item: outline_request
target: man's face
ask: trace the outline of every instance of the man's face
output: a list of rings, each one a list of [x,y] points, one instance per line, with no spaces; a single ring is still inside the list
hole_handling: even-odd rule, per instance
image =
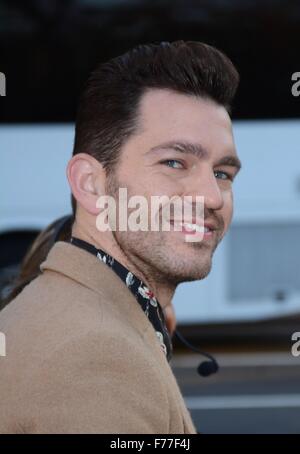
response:
[[[142,266],[144,271],[157,280],[177,284],[181,282],[205,278],[211,269],[212,256],[215,249],[227,230],[232,219],[233,207],[232,181],[238,170],[238,161],[235,150],[230,117],[224,108],[209,100],[181,94],[165,89],[150,89],[142,96],[139,111],[139,131],[128,139],[122,149],[117,167],[107,187],[108,193],[117,197],[118,187],[127,187],[128,198],[134,195],[145,196],[151,207],[151,196],[185,197],[191,195],[195,206],[196,196],[204,196],[204,221],[214,229],[206,234],[201,242],[187,242],[183,231],[174,231],[171,224],[171,231],[117,231],[113,233],[117,242],[130,261],[138,266]],[[193,152],[186,151],[185,144],[189,144]]]

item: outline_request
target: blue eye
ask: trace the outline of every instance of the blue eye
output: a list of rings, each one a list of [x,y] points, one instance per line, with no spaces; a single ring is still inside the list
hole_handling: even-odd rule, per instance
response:
[[[182,168],[183,168],[183,164],[180,161],[176,160],[171,159],[167,160],[161,161],[162,164],[166,164],[169,167],[177,169]],[[173,166],[172,163],[176,163],[176,166]]]
[[[220,171],[215,171],[215,175],[217,179],[218,178],[224,180],[232,180],[232,179],[231,175],[226,172]],[[219,176],[220,175],[222,176]]]

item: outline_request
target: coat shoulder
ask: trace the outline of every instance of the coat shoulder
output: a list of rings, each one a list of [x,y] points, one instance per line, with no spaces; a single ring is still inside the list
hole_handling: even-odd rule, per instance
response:
[[[168,432],[169,417],[166,387],[156,366],[151,350],[138,330],[134,330],[126,320],[110,309],[108,300],[102,295],[62,275],[49,271],[36,279],[24,289],[22,293],[0,313],[0,331],[5,333],[7,340],[7,356],[0,359],[0,398],[3,411],[0,420],[0,433],[17,433],[22,432],[41,433],[143,433]]]

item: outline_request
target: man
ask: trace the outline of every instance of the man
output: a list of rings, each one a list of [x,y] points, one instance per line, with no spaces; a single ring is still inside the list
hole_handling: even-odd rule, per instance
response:
[[[61,433],[197,433],[169,364],[172,354],[171,336],[165,324],[164,311],[172,309],[171,300],[177,285],[182,282],[205,278],[210,271],[213,252],[229,227],[233,209],[232,183],[240,167],[234,144],[230,114],[230,108],[238,83],[238,75],[230,60],[214,48],[200,42],[179,42],[142,45],[98,67],[89,78],[79,104],[73,156],[68,164],[67,175],[72,193],[74,220],[70,242],[56,242],[41,267],[42,274],[32,282],[0,313],[0,331],[6,334],[7,356],[0,359],[0,432]],[[120,188],[126,189],[129,200],[139,196],[149,203],[141,214],[149,214],[153,196],[164,196],[169,199],[190,197],[194,211],[197,195],[204,199],[203,220],[193,211],[192,220],[181,219],[181,231],[174,229],[177,222],[174,211],[170,215],[171,230],[102,228],[99,216],[104,213],[110,224],[112,212],[105,211],[100,198],[109,196],[120,203]],[[162,206],[154,214],[161,220]],[[200,241],[186,240],[198,236]],[[118,204],[118,214],[124,209]]]

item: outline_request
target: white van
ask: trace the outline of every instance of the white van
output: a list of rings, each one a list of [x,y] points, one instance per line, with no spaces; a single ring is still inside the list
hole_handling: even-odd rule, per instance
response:
[[[234,220],[229,232],[215,253],[212,272],[205,280],[180,285],[176,292],[174,301],[178,322],[185,324],[198,323],[220,323],[232,321],[259,320],[282,315],[290,315],[300,312],[300,120],[284,121],[239,121],[234,123],[236,145],[243,167],[234,184],[235,202]],[[74,125],[0,126],[0,274],[3,283],[9,274],[15,270],[28,245],[40,230],[57,218],[71,212],[70,193],[65,172],[67,162],[71,155],[74,136]]]

